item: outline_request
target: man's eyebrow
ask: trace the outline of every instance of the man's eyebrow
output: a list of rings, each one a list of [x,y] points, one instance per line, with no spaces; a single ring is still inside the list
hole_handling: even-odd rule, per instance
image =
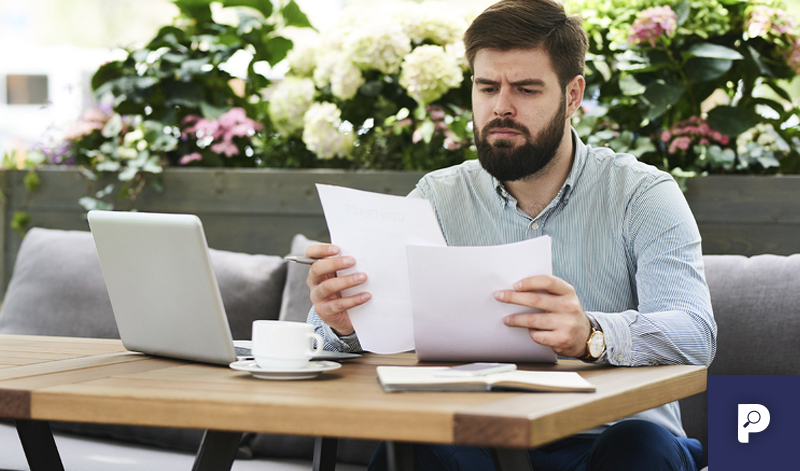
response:
[[[530,86],[545,87],[545,82],[540,79],[525,79],[510,83],[513,86]],[[499,81],[493,80],[486,78],[481,78],[479,77],[474,79],[474,83],[481,85],[496,85],[500,83]]]

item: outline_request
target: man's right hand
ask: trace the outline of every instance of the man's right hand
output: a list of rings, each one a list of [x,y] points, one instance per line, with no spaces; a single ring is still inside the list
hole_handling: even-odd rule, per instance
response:
[[[344,277],[337,277],[337,271],[353,267],[355,263],[354,259],[348,256],[336,257],[340,250],[337,246],[329,244],[313,244],[306,249],[306,256],[320,259],[310,267],[307,283],[311,291],[311,300],[317,313],[322,320],[332,328],[337,335],[342,336],[352,334],[354,330],[347,310],[365,303],[371,298],[371,294],[366,292],[346,297],[342,296],[341,291],[360,285],[366,281],[366,274],[358,272]]]

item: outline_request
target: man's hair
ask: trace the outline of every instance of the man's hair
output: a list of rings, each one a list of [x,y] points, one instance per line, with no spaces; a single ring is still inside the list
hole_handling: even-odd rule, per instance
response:
[[[576,76],[584,74],[585,57],[588,46],[587,36],[582,27],[582,19],[577,16],[567,16],[562,5],[555,0],[502,0],[488,8],[475,19],[465,33],[463,40],[469,65],[472,71],[476,54],[481,49],[490,48],[506,51],[517,49],[541,49],[548,54],[562,87]]]

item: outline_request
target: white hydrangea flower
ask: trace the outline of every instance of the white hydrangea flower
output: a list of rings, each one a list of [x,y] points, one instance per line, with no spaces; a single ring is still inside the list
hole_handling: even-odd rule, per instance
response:
[[[312,77],[317,64],[319,51],[319,44],[315,41],[306,41],[302,42],[296,42],[294,46],[287,54],[287,61],[292,75],[303,77]]]
[[[362,75],[361,70],[349,60],[343,58],[334,68],[333,72],[330,78],[331,88],[332,94],[336,97],[342,100],[346,100],[355,96],[360,86],[364,84],[365,80]]]
[[[411,41],[398,25],[394,24],[378,22],[370,22],[369,24],[352,33],[344,45],[344,49],[356,66],[363,70],[375,69],[385,74],[393,74],[398,72],[404,56],[411,51]]]
[[[329,52],[321,55],[314,71],[313,76],[314,83],[321,89],[329,85],[338,65],[342,62],[348,60],[344,53],[340,52]]]
[[[352,125],[341,120],[341,112],[335,104],[327,102],[313,104],[306,113],[304,119],[304,129],[302,139],[308,149],[322,159],[329,159],[336,156],[343,157],[349,157],[355,142],[355,135]]]
[[[445,45],[445,51],[454,58],[464,72],[469,70],[469,64],[466,58],[466,51],[463,42],[459,41],[452,44]]]
[[[412,8],[407,8],[398,16],[398,20],[402,26],[404,31],[414,43],[419,44],[426,41],[441,45],[454,44],[460,42],[463,35],[468,25],[464,17],[452,14],[452,5],[444,6],[429,3],[423,5],[416,5]]]
[[[314,97],[316,92],[313,80],[307,78],[287,77],[273,89],[269,102],[269,116],[277,131],[282,135],[289,135],[303,127],[303,119],[304,115],[314,101]]]
[[[399,79],[400,85],[405,88],[409,95],[417,101],[423,103],[431,103],[435,101],[452,88],[458,87],[463,79],[463,72],[458,62],[454,56],[447,53],[441,46],[423,45],[416,48],[404,58]]]

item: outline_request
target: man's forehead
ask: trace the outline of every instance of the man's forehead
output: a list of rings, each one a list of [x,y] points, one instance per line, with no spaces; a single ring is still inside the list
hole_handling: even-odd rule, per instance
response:
[[[545,82],[557,78],[551,62],[548,53],[541,49],[519,49],[505,50],[485,48],[477,51],[473,66],[473,74],[475,79],[488,80],[498,80],[502,78],[514,82],[525,80],[538,80]]]

